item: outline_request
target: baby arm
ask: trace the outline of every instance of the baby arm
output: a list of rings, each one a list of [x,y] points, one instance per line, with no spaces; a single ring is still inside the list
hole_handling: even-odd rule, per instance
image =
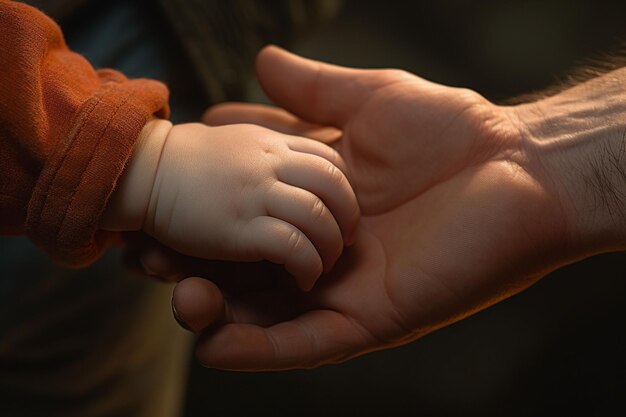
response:
[[[149,122],[143,130],[127,167],[103,216],[101,227],[106,230],[142,230],[168,246],[184,254],[203,258],[239,261],[255,261],[265,259],[285,266],[302,289],[310,289],[322,272],[330,269],[341,253],[344,245],[351,242],[359,217],[359,210],[355,195],[346,178],[344,162],[334,150],[322,144],[299,137],[286,135],[253,125],[233,125],[214,127],[198,124],[171,125],[168,121],[156,119]]]

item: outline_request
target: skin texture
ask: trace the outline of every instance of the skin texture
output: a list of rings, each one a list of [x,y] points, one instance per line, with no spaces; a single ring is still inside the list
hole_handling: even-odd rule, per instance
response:
[[[151,246],[141,259],[154,274],[172,279],[193,275],[177,284],[173,299],[178,318],[202,335],[197,346],[197,358],[208,367],[243,370],[304,368],[339,362],[372,351],[404,344],[491,305],[526,288],[553,269],[593,253],[618,247],[614,241],[601,245],[585,217],[596,218],[595,224],[607,223],[601,210],[580,217],[576,205],[585,199],[578,181],[567,181],[562,169],[583,155],[571,144],[585,141],[561,131],[563,146],[545,141],[559,121],[571,119],[562,106],[552,108],[549,100],[542,105],[540,113],[556,115],[551,118],[537,118],[538,106],[498,107],[471,90],[445,87],[398,70],[354,70],[303,59],[271,46],[261,51],[257,63],[258,78],[270,98],[284,110],[245,104],[224,104],[208,110],[203,120],[210,125],[250,122],[291,134],[331,137],[329,126],[342,132],[341,139],[332,145],[344,159],[363,214],[353,246],[346,250],[332,271],[321,278],[311,292],[303,293],[283,285],[280,273],[265,265],[205,264]]]
[[[352,239],[359,217],[359,210],[354,193],[344,174],[345,164],[334,150],[317,142],[272,131],[258,126],[245,124],[211,127],[199,123],[178,125],[168,128],[161,123],[156,126],[147,126],[147,139],[141,141],[104,217],[103,228],[111,230],[142,230],[167,246],[183,254],[202,258],[238,261],[258,261],[264,259],[283,265],[294,276],[300,288],[306,290],[311,288],[324,269],[329,270],[342,252],[344,243]]]

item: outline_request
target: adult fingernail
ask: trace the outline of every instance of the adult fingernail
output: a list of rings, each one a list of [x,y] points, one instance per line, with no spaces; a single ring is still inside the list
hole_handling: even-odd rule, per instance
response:
[[[174,298],[172,296],[171,302],[171,306],[173,315],[178,324],[184,329],[193,332],[193,331],[187,323],[181,319],[176,309],[174,302]]]

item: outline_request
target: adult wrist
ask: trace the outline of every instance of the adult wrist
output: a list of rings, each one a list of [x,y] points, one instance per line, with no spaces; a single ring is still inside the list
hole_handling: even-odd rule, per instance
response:
[[[109,201],[100,223],[101,229],[112,231],[123,231],[138,230],[143,227],[161,155],[168,135],[173,126],[171,122],[163,119],[153,118],[146,123],[139,136],[134,146],[132,154],[122,175]]]
[[[626,87],[626,71],[618,70],[537,102],[520,105],[511,109],[520,129],[524,151],[530,171],[554,193],[564,213],[569,251],[581,258],[596,253],[626,249]]]

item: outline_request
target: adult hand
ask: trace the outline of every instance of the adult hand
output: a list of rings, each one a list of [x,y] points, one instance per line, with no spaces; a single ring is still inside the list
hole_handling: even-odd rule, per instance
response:
[[[363,214],[355,245],[346,251],[332,272],[321,279],[313,290],[305,294],[285,287],[244,292],[223,298],[214,283],[196,278],[184,279],[175,290],[174,301],[179,317],[197,331],[206,329],[197,346],[198,359],[207,366],[231,369],[281,369],[311,367],[340,361],[371,351],[409,342],[519,292],[554,268],[589,253],[571,243],[578,230],[562,193],[555,191],[558,181],[537,153],[541,150],[518,126],[518,109],[495,106],[473,91],[442,86],[398,70],[354,70],[303,59],[271,46],[260,53],[257,63],[258,78],[271,99],[288,111],[245,104],[229,104],[210,109],[204,117],[208,124],[256,123],[292,134],[309,132],[310,136],[328,132],[328,125],[344,132],[334,147],[345,160]]]

